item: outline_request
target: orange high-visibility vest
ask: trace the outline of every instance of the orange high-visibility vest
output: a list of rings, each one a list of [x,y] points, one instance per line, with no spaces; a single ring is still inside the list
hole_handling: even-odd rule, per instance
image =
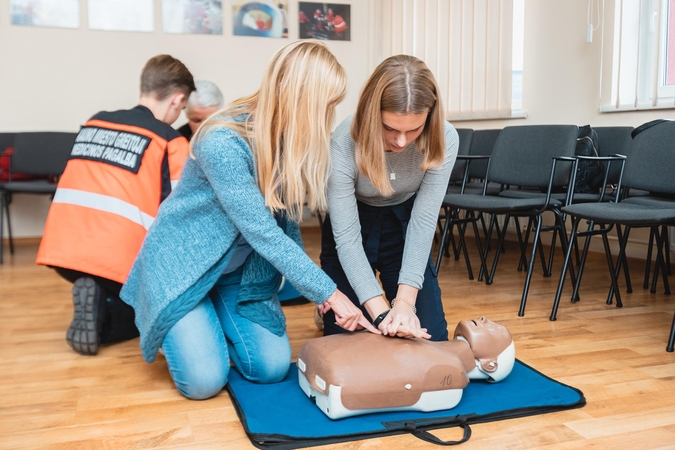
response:
[[[188,141],[169,125],[154,118],[150,110],[141,105],[129,110],[98,113],[83,126],[78,135],[65,170],[59,181],[48,215],[36,262],[45,265],[70,269],[124,283],[145,236],[157,213],[160,203],[169,195],[172,187],[178,180],[188,153]]]

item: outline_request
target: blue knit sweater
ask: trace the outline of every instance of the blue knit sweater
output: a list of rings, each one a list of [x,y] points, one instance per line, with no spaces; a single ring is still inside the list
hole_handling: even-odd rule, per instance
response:
[[[120,295],[123,300],[134,308],[143,356],[147,362],[153,362],[168,330],[203,299],[214,285],[234,252],[239,234],[254,248],[244,265],[238,303],[238,312],[277,334],[283,334],[285,320],[276,296],[281,272],[304,297],[321,304],[335,291],[336,285],[304,252],[297,223],[271,214],[256,183],[256,173],[253,155],[246,141],[229,129],[219,128],[208,133],[193,145],[194,159],[188,158],[180,180],[172,194],[162,203],[156,219],[150,228]]]

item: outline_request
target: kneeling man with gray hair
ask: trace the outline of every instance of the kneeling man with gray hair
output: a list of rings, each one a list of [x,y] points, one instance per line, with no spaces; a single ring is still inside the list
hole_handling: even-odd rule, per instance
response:
[[[188,122],[177,130],[179,132],[189,140],[205,119],[224,107],[224,98],[218,87],[213,82],[202,80],[195,81],[196,91],[192,92],[189,98],[185,112]]]

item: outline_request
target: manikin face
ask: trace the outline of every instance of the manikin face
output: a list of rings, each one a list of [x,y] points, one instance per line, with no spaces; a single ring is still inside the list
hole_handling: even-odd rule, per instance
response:
[[[402,152],[407,146],[418,138],[424,130],[425,123],[428,116],[428,112],[416,114],[401,115],[393,112],[385,111],[381,111],[381,116],[385,145],[385,149],[397,153]]]
[[[192,132],[195,133],[199,127],[201,123],[213,114],[219,109],[218,106],[203,107],[199,105],[188,105],[186,112],[187,117],[189,126]]]
[[[491,321],[485,317],[481,317],[477,320],[464,320],[460,321],[455,331],[455,337],[460,336],[467,340],[471,347],[473,352],[477,359],[494,359],[513,341],[510,333],[506,327]]]
[[[491,321],[481,316],[478,320],[463,320],[459,322],[454,334],[455,338],[467,341],[479,365],[479,370],[487,374],[495,381],[499,381],[510,373],[515,359],[515,353],[512,336],[506,327]]]

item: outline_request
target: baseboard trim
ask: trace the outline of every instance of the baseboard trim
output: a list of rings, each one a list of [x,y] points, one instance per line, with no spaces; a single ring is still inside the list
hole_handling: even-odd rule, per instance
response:
[[[28,246],[35,245],[35,246],[40,245],[41,237],[16,237],[12,239],[15,246]],[[9,238],[3,238],[3,248],[9,248]]]

